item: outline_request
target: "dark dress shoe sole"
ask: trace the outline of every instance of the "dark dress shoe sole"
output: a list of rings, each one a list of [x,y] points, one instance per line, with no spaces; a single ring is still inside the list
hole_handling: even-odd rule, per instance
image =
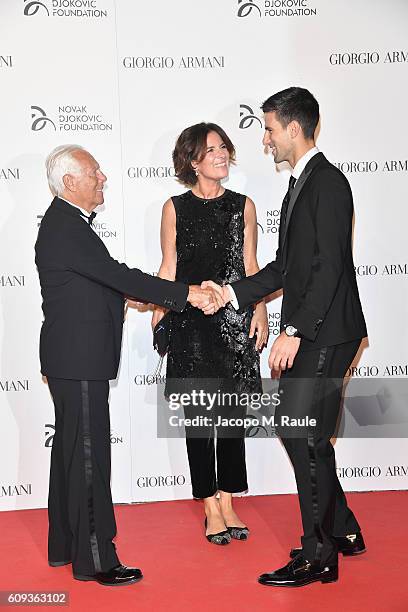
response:
[[[49,566],[54,567],[58,567],[67,565],[72,563],[72,561],[71,560],[67,560],[65,561],[48,561]]]
[[[348,556],[357,556],[365,553],[368,550],[365,548],[360,550],[354,551],[340,551],[345,557]]]
[[[325,577],[321,576],[311,577],[302,581],[295,583],[273,582],[265,582],[258,578],[258,582],[263,585],[268,586],[291,588],[301,587],[316,582],[320,582],[324,584],[338,582],[338,573],[332,574]]]
[[[110,583],[105,582],[97,580],[97,582],[103,586],[115,587],[120,586],[125,586],[136,583],[142,580],[144,576],[139,576],[141,577],[137,577],[120,582]]]
[[[103,586],[124,586],[132,584],[141,581],[143,578],[143,576],[132,578],[127,579],[120,582],[111,582],[111,583],[98,580],[97,576],[82,575],[74,574],[74,579],[81,581],[93,581],[97,582]]]

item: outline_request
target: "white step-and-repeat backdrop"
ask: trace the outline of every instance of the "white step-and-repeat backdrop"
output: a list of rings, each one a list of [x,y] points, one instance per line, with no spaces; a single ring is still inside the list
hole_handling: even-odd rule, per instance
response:
[[[40,219],[51,200],[45,177],[44,160],[51,148],[64,143],[78,143],[93,153],[108,177],[105,205],[97,218],[97,230],[114,257],[154,274],[161,262],[159,231],[162,202],[184,189],[174,180],[171,154],[177,135],[187,126],[203,120],[221,124],[237,147],[237,161],[226,186],[249,195],[257,205],[259,228],[259,264],[272,260],[277,244],[280,205],[288,182],[288,168],[276,168],[261,144],[263,134],[260,104],[272,93],[292,85],[308,87],[321,104],[321,127],[317,145],[346,175],[352,184],[356,211],[354,245],[356,270],[371,339],[352,372],[353,378],[377,379],[378,397],[386,396],[387,383],[407,377],[407,263],[406,230],[408,223],[406,188],[408,165],[406,115],[408,51],[407,40],[408,3],[404,0],[207,0],[203,2],[154,0],[144,3],[127,0],[2,0],[0,7],[0,249],[1,351],[0,374],[0,510],[45,506],[54,417],[51,398],[39,372],[38,341],[42,318],[40,292],[33,251]],[[151,311],[144,311],[130,310],[126,319],[120,375],[111,385],[112,484],[115,502],[179,499],[191,496],[184,439],[156,439],[156,381],[153,376],[157,362],[150,331]],[[388,438],[381,437],[382,427],[392,422],[389,403],[376,401],[372,412],[345,409],[355,435],[336,440],[339,475],[345,490],[407,489],[408,483],[407,441],[393,432]],[[289,462],[277,439],[248,439],[247,444],[250,494],[295,492],[295,483]],[[278,331],[280,298],[268,304],[272,340]],[[268,376],[266,351],[262,356],[263,375]],[[402,409],[397,428],[407,420]]]

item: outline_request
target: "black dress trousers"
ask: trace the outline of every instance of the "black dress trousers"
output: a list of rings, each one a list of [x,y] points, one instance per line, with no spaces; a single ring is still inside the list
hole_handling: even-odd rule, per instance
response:
[[[51,456],[49,495],[49,534],[48,553],[50,561],[72,561],[73,574],[89,575],[110,570],[120,563],[112,541],[116,534],[116,526],[110,488],[111,457],[110,452],[110,424],[108,398],[109,394],[109,382],[96,380],[86,381],[48,378],[49,389],[53,398],[55,410],[55,432]]]
[[[222,406],[217,403],[208,412],[199,407],[184,407],[185,418],[194,419],[203,415],[210,419],[210,422],[199,427],[185,426],[187,452],[191,477],[193,498],[205,498],[213,496],[219,491],[231,493],[245,492],[248,488],[245,454],[245,427],[241,422],[246,416],[245,408],[237,405],[233,393],[236,385],[235,381],[220,381],[212,381],[212,386],[207,379],[205,388],[205,392],[215,392],[219,388],[225,393],[230,393],[232,398],[227,405]]]
[[[303,527],[302,547],[306,558],[311,561],[323,566],[337,563],[337,547],[333,536],[344,536],[360,531],[359,525],[348,505],[336,472],[335,455],[333,446],[330,441],[335,431],[340,409],[344,376],[358,349],[361,340],[297,353],[292,369],[283,372],[280,380],[281,403],[276,410],[275,419],[278,434],[281,438],[293,465],[297,484]],[[284,422],[284,417],[316,419],[316,426],[293,427]]]

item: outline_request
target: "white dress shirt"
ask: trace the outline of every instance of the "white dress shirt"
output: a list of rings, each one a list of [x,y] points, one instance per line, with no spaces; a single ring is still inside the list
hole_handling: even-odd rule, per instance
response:
[[[298,180],[310,159],[320,151],[315,145],[303,155],[297,162],[295,166],[292,171],[291,176]],[[239,310],[239,304],[235,292],[231,286],[232,285],[227,285],[231,296],[232,296],[230,301],[235,310]]]
[[[297,180],[305,168],[310,159],[319,152],[319,149],[315,146],[307,151],[298,161],[292,171],[291,175]]]

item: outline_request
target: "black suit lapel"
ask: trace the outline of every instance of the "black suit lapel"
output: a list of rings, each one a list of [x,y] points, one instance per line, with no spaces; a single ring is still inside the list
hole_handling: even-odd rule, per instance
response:
[[[324,160],[326,159],[323,154],[319,152],[315,155],[309,160],[299,178],[296,182],[288,207],[285,226],[283,229],[284,232],[282,242],[282,248],[284,246],[291,215],[297,200],[305,184],[315,168]]]

